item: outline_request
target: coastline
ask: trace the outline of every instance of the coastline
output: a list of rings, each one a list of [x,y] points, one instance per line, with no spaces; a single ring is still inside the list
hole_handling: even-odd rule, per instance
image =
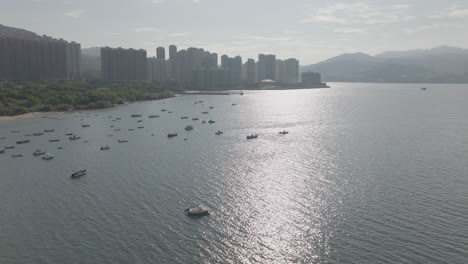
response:
[[[36,117],[40,117],[50,115],[57,115],[62,114],[67,112],[69,111],[57,112],[59,111],[56,111],[52,112],[31,112],[19,115],[13,116],[0,116],[0,121],[4,121],[19,120],[31,118]]]
[[[43,117],[51,115],[51,116],[58,115],[66,113],[82,112],[89,111],[103,110],[107,109],[111,109],[128,105],[129,104],[145,102],[152,101],[156,101],[174,98],[178,97],[175,94],[174,96],[160,99],[150,100],[145,100],[129,102],[126,102],[122,104],[118,104],[114,105],[113,106],[108,108],[92,109],[75,109],[64,111],[39,112],[31,112],[13,116],[0,116],[0,121],[6,121],[19,120],[37,117]]]

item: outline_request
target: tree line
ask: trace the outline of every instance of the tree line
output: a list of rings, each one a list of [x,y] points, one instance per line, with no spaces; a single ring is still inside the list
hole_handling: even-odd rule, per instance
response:
[[[184,90],[174,82],[158,82],[148,83],[142,82],[120,83],[111,83],[100,81],[65,81],[28,81],[0,83],[0,116],[9,116],[18,115],[30,112],[42,112],[93,109],[111,108],[115,105],[138,101],[163,99],[173,97],[175,92],[180,92]]]

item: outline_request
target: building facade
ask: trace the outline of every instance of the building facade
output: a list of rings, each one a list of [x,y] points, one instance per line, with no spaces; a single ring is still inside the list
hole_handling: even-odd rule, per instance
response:
[[[33,39],[25,39],[10,37],[0,36],[0,79],[25,79],[29,80],[44,79],[76,79],[80,78],[80,71],[81,47],[79,43],[71,42],[71,43],[61,39],[57,40],[46,36]]]
[[[106,48],[101,48],[101,74],[103,80],[114,81],[142,81],[147,80],[147,56],[145,50],[141,50],[104,47]]]

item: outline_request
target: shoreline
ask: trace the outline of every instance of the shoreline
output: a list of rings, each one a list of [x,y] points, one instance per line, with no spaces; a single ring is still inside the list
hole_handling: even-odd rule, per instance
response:
[[[13,116],[0,116],[0,121],[4,121],[19,120],[31,118],[36,117],[40,117],[50,115],[57,115],[69,112],[72,112],[70,111],[64,111],[60,112],[58,111],[54,111],[52,112],[31,112],[19,115]]]
[[[126,102],[122,104],[113,105],[113,106],[109,108],[91,109],[76,109],[64,111],[39,112],[30,112],[19,115],[11,116],[0,116],[0,121],[7,121],[20,120],[37,117],[43,117],[51,115],[51,116],[58,115],[66,113],[72,113],[90,111],[104,110],[108,109],[112,109],[125,106],[130,104],[146,102],[151,101],[157,101],[175,98],[178,96],[171,96],[173,97],[161,98],[163,99],[149,100],[138,101],[130,102]]]

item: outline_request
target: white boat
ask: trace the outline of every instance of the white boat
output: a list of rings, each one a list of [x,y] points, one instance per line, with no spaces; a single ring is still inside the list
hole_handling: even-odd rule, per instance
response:
[[[86,175],[87,171],[88,170],[83,169],[85,170],[80,170],[71,174],[71,178],[75,178],[80,177]]]
[[[53,154],[49,153],[45,153],[44,157],[43,155],[42,158],[44,160],[49,160],[54,159],[55,156]]]
[[[45,153],[45,152],[41,150],[37,150],[33,152],[33,155],[36,156],[44,155]]]
[[[184,211],[187,215],[206,215],[211,213],[211,210],[208,208],[200,206],[196,207],[188,208]]]

